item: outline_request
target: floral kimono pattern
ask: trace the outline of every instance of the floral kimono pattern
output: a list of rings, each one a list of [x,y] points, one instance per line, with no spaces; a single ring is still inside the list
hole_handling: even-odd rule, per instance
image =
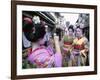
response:
[[[80,37],[82,38],[77,39],[79,38],[75,38],[73,42],[73,48],[71,53],[72,55],[71,56],[73,60],[74,58],[74,65],[78,66],[82,66],[83,64],[83,67],[86,63],[87,55],[89,54],[87,54],[89,46],[89,45],[88,41],[86,37]]]
[[[31,63],[36,65],[38,69],[39,68],[46,68],[55,67],[53,66],[57,67],[61,67],[62,66],[61,55],[60,55],[56,53],[54,54],[52,50],[51,52],[52,48],[51,50],[50,47],[48,49],[43,47],[39,48],[38,48],[32,51],[30,55],[28,57],[28,61],[32,62]]]

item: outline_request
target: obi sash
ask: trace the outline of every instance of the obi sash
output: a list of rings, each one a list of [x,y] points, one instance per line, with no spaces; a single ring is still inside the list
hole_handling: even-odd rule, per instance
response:
[[[71,45],[73,43],[71,42],[64,42],[64,45]]]
[[[74,49],[81,50],[85,49],[84,48],[84,45],[74,45]]]

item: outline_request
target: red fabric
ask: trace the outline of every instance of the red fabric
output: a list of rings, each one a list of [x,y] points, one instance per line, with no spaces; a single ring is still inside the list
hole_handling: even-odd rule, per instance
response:
[[[32,23],[32,19],[31,19],[27,17],[25,17],[24,20],[30,23]]]
[[[84,49],[84,45],[74,45],[74,49],[76,49],[80,50]]]
[[[73,43],[71,42],[64,42],[65,45],[71,45]]]

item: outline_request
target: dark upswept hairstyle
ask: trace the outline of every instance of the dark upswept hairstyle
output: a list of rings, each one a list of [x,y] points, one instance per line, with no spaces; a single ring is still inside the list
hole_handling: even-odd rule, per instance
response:
[[[67,28],[69,29],[67,30],[72,29],[73,33],[74,32],[74,28],[73,27],[75,26],[71,25]]]
[[[28,40],[32,42],[36,42],[40,39],[43,38],[46,32],[45,29],[45,25],[42,23],[34,24],[34,22],[30,23],[26,22],[28,23],[25,25],[24,24],[23,31],[27,39]]]
[[[84,30],[81,28],[79,27],[81,26],[77,26],[76,29],[79,29],[77,28],[81,29],[82,33],[83,34],[84,34]]]

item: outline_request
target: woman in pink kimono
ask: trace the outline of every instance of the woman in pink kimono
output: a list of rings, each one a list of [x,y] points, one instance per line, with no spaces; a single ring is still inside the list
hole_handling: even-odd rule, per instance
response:
[[[44,36],[46,32],[45,31],[45,23],[44,25],[41,21],[40,23],[34,24],[35,23],[30,23],[26,25],[24,29],[27,29],[28,31],[26,34],[26,38],[30,41],[32,42],[32,47],[30,53],[29,52],[27,60],[31,63],[35,65],[36,65],[37,68],[46,68],[57,67],[61,67],[62,65],[62,58],[61,53],[59,53],[53,50],[52,46],[51,45],[47,47],[44,46],[44,42],[45,42]]]

